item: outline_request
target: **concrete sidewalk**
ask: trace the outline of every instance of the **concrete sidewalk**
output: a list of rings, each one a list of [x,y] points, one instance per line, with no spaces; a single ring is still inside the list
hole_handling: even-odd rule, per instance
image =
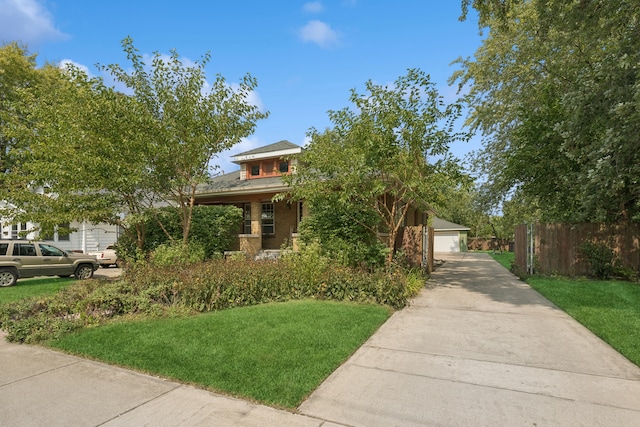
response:
[[[431,283],[436,288],[423,291],[408,308],[393,315],[373,337],[323,383],[299,409],[301,413],[352,426],[549,426],[623,426],[640,425],[640,369],[486,255],[469,253],[447,256],[445,264],[432,275]]]
[[[32,346],[11,344],[0,337],[0,426],[319,426],[531,425],[589,425],[618,426],[637,425],[640,418],[640,369],[509,273],[486,254],[465,254],[448,257],[445,264],[433,274],[430,284],[435,288],[423,290],[410,307],[394,314],[377,333],[307,399],[295,414],[209,392],[181,384]]]
[[[10,344],[0,334],[0,426],[66,426],[293,426],[304,426],[315,427],[332,425],[312,417],[299,415],[252,403],[154,377],[71,356],[34,346]]]

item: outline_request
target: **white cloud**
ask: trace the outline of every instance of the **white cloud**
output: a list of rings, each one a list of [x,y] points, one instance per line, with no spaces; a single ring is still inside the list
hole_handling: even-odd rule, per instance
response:
[[[42,5],[35,0],[0,0],[0,41],[6,42],[17,41],[27,44],[36,44],[45,41],[55,41],[68,38],[68,35],[56,28],[51,15]]]
[[[248,93],[246,100],[248,104],[252,105],[257,107],[260,112],[265,112],[264,105],[259,94],[255,90]],[[232,90],[236,93],[240,88],[240,84],[236,83],[228,84]]]
[[[312,1],[314,2],[309,2],[304,4],[303,9],[305,12],[310,13],[318,13],[323,12],[324,8],[323,4],[319,1]]]
[[[91,76],[90,72],[88,67],[82,64],[81,64],[69,59],[64,59],[59,62],[58,67],[62,69],[66,69],[70,66],[74,67],[80,70],[89,76]]]
[[[315,43],[324,48],[330,47],[339,43],[339,34],[327,24],[321,21],[315,20],[311,20],[300,30],[299,34],[303,41]]]

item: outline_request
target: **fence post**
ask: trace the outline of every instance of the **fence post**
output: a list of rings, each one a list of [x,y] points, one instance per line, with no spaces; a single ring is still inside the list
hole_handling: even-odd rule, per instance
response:
[[[533,276],[534,272],[534,224],[532,223],[527,225],[527,273]]]

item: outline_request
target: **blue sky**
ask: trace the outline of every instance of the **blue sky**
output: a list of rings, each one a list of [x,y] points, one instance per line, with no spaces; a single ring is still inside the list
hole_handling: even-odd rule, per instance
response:
[[[39,62],[71,61],[86,68],[91,75],[101,75],[95,65],[117,63],[126,68],[129,64],[121,48],[121,39],[130,36],[142,54],[167,53],[174,47],[182,57],[195,61],[208,51],[212,57],[206,71],[211,80],[219,72],[232,84],[248,72],[259,81],[254,101],[271,116],[259,122],[255,133],[226,153],[222,153],[218,162],[225,173],[238,168],[227,160],[230,155],[285,139],[304,146],[309,128],[323,129],[331,125],[326,112],[351,106],[348,100],[352,87],[362,93],[367,79],[382,84],[391,83],[411,68],[419,68],[429,74],[446,101],[455,100],[457,88],[448,85],[447,80],[456,68],[449,64],[457,58],[471,56],[482,42],[475,18],[460,23],[460,0],[368,0],[268,1],[263,0],[211,1],[182,0],[178,1],[111,0],[107,2],[71,0],[0,0],[0,43],[18,40],[26,44],[32,53],[37,53]],[[477,137],[468,143],[456,143],[450,149],[459,158],[480,146]]]

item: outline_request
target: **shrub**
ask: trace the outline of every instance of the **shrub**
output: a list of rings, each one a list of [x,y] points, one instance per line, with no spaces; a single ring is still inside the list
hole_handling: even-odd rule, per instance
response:
[[[232,243],[236,237],[239,226],[242,220],[242,209],[232,206],[194,206],[191,231],[189,239],[189,243],[199,243],[203,248],[207,259],[230,248]],[[142,253],[152,252],[161,245],[170,244],[172,240],[177,241],[182,241],[182,228],[178,209],[174,207],[165,207],[151,210],[144,221],[145,237],[145,246]],[[143,259],[140,254],[136,252],[136,242],[134,236],[126,234],[119,239],[118,246],[118,255],[124,259],[131,260]],[[171,235],[172,239],[167,236],[165,230]],[[159,224],[159,220],[163,224],[164,230]]]
[[[304,218],[299,228],[300,238],[305,244],[319,243],[322,253],[340,264],[351,267],[361,267],[371,269],[379,268],[384,265],[387,249],[378,239],[372,230],[376,229],[379,219],[363,206],[359,210],[350,204],[345,204],[331,195],[330,199],[315,200],[315,203],[310,202],[310,209],[314,214]]]
[[[161,267],[166,267],[174,265],[188,265],[204,261],[205,257],[205,249],[203,245],[197,242],[191,242],[186,245],[181,242],[170,244],[163,244],[158,246],[153,252],[151,256],[151,262],[154,266]]]
[[[579,247],[579,251],[582,257],[589,265],[592,274],[595,278],[602,279],[608,278],[614,272],[614,259],[615,261],[614,251],[606,244],[599,242],[584,242]]]
[[[401,268],[371,271],[338,265],[321,253],[319,246],[311,244],[299,253],[291,253],[276,261],[224,260],[219,259],[193,264],[182,262],[164,262],[169,256],[159,263],[139,263],[129,268],[122,280],[115,282],[88,281],[75,283],[54,296],[46,299],[36,299],[0,306],[0,328],[7,330],[10,341],[35,342],[52,338],[87,325],[104,323],[123,316],[152,316],[203,312],[256,304],[307,298],[376,303],[399,309],[424,286],[425,278],[419,270],[407,271]]]

